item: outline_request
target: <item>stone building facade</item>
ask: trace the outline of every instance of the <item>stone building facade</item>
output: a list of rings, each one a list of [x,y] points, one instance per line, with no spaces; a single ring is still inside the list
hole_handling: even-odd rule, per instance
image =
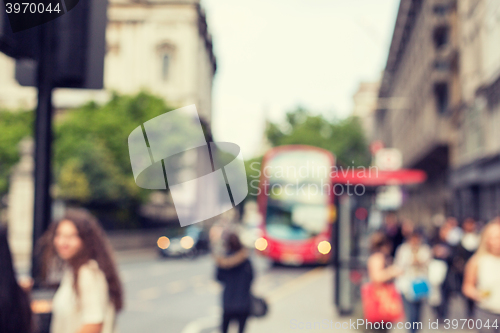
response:
[[[417,188],[411,188],[409,198],[403,207],[402,212],[417,222],[427,224],[435,214],[446,214],[450,205],[450,195],[447,189],[447,173],[450,163],[455,132],[451,117],[460,104],[460,82],[458,73],[459,65],[457,1],[453,0],[401,0],[387,62],[383,76],[379,93],[379,103],[375,117],[375,139],[381,140],[385,146],[399,149],[403,157],[403,167],[422,169],[428,174],[428,180]]]
[[[461,107],[454,116],[457,129],[457,135],[450,173],[450,184],[453,196],[453,213],[461,219],[472,217],[486,221],[500,214],[500,1],[474,0],[462,0],[457,2],[460,22],[459,44],[460,48],[460,71],[462,102]]]
[[[378,94],[380,83],[378,82],[361,82],[359,85],[357,90],[353,97],[353,108],[352,115],[358,117],[361,121],[362,126],[367,140],[371,141],[373,137],[374,124],[375,112],[377,108],[377,104]]]
[[[206,17],[199,0],[109,0],[108,15],[108,24],[106,34],[107,49],[105,59],[104,90],[100,91],[57,89],[54,93],[54,105],[56,109],[66,109],[80,105],[89,100],[106,101],[111,91],[128,94],[133,94],[143,89],[162,97],[174,107],[196,104],[200,114],[209,121],[211,117],[212,91],[212,84],[216,69],[216,62],[212,45],[212,39],[207,27]],[[0,53],[0,107],[15,108],[34,108],[36,104],[36,89],[28,87],[21,87],[14,79],[15,61]]]
[[[421,169],[427,172],[429,178],[425,184],[411,190],[410,198],[403,208],[403,213],[425,223],[436,214],[453,214],[461,221],[469,216],[484,221],[500,215],[500,1],[481,0],[402,0],[400,6],[386,68],[379,93],[379,101],[375,119],[375,138],[381,140],[388,146],[400,149],[404,159],[404,167]]]

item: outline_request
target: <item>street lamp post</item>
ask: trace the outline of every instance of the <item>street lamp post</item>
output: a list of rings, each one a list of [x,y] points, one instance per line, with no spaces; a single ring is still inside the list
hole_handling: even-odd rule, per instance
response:
[[[51,173],[52,141],[52,93],[54,85],[53,80],[53,72],[54,68],[53,59],[53,45],[54,27],[53,22],[49,22],[40,26],[40,53],[38,61],[37,86],[38,86],[38,103],[36,111],[35,124],[35,150],[34,191],[34,214],[33,237],[32,263],[31,270],[32,276],[36,282],[40,274],[39,263],[37,259],[36,250],[35,246],[37,242],[48,227],[51,219],[51,197],[50,193]]]

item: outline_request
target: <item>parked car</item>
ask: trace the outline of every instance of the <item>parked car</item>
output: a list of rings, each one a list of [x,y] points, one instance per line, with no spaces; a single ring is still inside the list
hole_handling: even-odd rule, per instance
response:
[[[158,239],[157,243],[161,257],[194,257],[200,254],[207,253],[209,250],[209,246],[208,233],[202,228],[196,225],[192,225],[187,227],[173,227],[166,229],[165,234]]]

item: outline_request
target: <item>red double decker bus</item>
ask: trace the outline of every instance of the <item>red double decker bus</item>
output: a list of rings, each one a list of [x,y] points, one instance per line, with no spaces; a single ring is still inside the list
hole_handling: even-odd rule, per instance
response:
[[[328,262],[331,252],[332,225],[336,214],[331,175],[331,171],[335,164],[335,158],[329,151],[314,147],[302,145],[288,145],[271,149],[264,157],[261,167],[260,190],[258,197],[259,210],[263,218],[262,225],[262,237],[255,242],[255,248],[275,262],[291,265],[296,265]]]

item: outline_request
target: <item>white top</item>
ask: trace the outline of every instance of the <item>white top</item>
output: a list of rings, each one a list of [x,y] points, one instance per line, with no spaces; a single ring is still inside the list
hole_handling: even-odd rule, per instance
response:
[[[394,264],[398,266],[403,270],[403,274],[396,278],[395,283],[397,289],[408,298],[410,299],[412,282],[418,278],[427,278],[428,272],[428,266],[432,257],[432,253],[430,247],[425,244],[420,245],[418,251],[414,254],[411,247],[408,243],[404,243],[398,247],[395,256]],[[416,256],[418,260],[422,265],[417,266],[413,264],[414,256]]]
[[[456,227],[449,231],[449,232],[446,238],[447,243],[452,246],[455,246],[459,244],[461,240],[463,233],[462,229],[460,227]]]
[[[472,252],[476,251],[480,244],[480,239],[481,239],[480,235],[479,235],[475,233],[465,233],[462,238],[461,243],[462,246],[467,250],[471,252]]]
[[[500,257],[494,256],[490,254],[486,254],[478,257],[477,287],[480,292],[486,294],[484,298],[477,304],[480,308],[496,314],[500,314],[500,284],[499,280],[500,272]]]
[[[113,333],[115,324],[115,309],[109,298],[108,285],[104,273],[100,270],[96,261],[91,260],[80,267],[78,274],[78,286],[79,292],[78,297],[73,286],[74,281],[72,272],[69,268],[65,271],[60,285],[54,297],[53,304],[51,326],[50,333],[77,333],[84,324],[104,324],[101,333]]]

